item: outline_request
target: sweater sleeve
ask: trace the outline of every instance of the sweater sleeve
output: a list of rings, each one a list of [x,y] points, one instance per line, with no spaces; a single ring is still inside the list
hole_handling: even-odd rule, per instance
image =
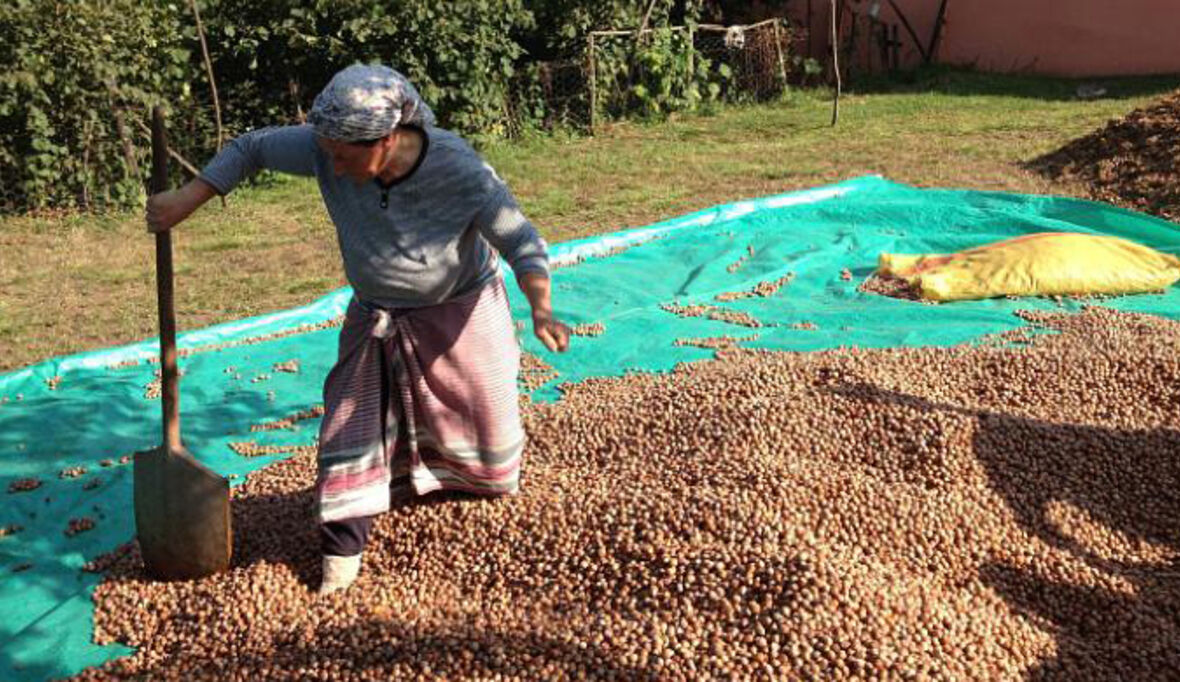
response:
[[[509,264],[517,277],[533,271],[549,276],[548,254],[547,245],[531,222],[524,216],[511,192],[503,182],[495,177],[488,199],[476,215],[474,223],[479,231]]]
[[[200,177],[223,195],[229,193],[242,181],[263,169],[267,169],[297,175],[314,176],[317,150],[314,129],[308,125],[291,126],[264,128],[241,135],[224,148],[201,172]]]

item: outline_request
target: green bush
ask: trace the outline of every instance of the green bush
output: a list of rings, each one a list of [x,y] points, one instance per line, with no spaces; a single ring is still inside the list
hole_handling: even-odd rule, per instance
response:
[[[581,54],[586,45],[588,33],[598,30],[632,30],[640,27],[648,8],[649,0],[526,0],[525,4],[535,17],[536,31],[521,37],[522,43],[534,59],[545,60],[570,57]],[[694,22],[699,18],[701,0],[655,0],[648,22],[649,27],[657,28]]]
[[[727,96],[730,75],[726,66],[703,59],[677,25],[695,25],[703,0],[655,0],[654,4],[621,0],[238,0],[198,0],[218,89],[225,138],[257,127],[294,122],[336,71],[355,62],[380,62],[401,70],[415,83],[444,126],[483,137],[520,133],[522,126],[559,127],[579,118],[584,125],[589,105],[583,65],[590,31],[639,27],[650,5],[649,34],[602,41],[595,48],[601,114],[657,116]],[[127,207],[141,202],[148,168],[146,124],[151,105],[168,105],[172,147],[199,166],[215,152],[218,144],[212,96],[189,0],[7,0],[0,7],[0,131],[0,212],[57,209]],[[575,93],[552,98],[554,74]]]
[[[719,91],[709,87],[710,65],[695,52],[688,31],[660,27],[638,40],[634,36],[602,37],[595,44],[595,75],[599,96],[598,113],[615,119],[633,115],[650,118],[662,116],[674,111],[692,110],[704,99],[715,98]]]
[[[261,4],[255,0],[213,0],[204,12],[216,75],[227,103],[226,124],[234,130],[293,120],[298,110],[306,111],[315,95],[335,72],[355,62],[381,62],[405,73],[435,110],[443,125],[466,131],[482,130],[495,132],[503,127],[507,83],[523,50],[510,36],[532,27],[532,17],[519,0],[404,0],[394,3],[372,0],[280,0]]]
[[[117,129],[115,109],[145,110],[153,104],[168,101],[181,105],[186,100],[191,73],[188,31],[173,8],[130,0],[85,1],[10,0],[0,6],[0,91],[0,208],[6,211],[79,206],[99,208],[132,204],[143,194],[143,178],[132,174],[124,157],[124,142],[143,138],[135,122],[143,117],[128,111],[122,136]]]
[[[60,208],[101,209],[139,203],[148,169],[143,125],[152,104],[167,103],[171,111],[172,146],[199,165],[216,150],[214,111],[193,17],[186,2],[115,0],[12,0],[0,4],[0,62],[8,66],[0,76],[0,212]],[[530,30],[533,17],[518,0],[405,0],[395,3],[372,0],[211,0],[200,4],[220,97],[226,135],[293,120],[337,70],[358,61],[387,63],[407,74],[438,113],[441,124],[461,130],[504,135],[507,85],[523,50],[511,35]],[[121,110],[125,132],[119,133],[114,111]],[[125,155],[125,140],[134,146],[134,163]]]

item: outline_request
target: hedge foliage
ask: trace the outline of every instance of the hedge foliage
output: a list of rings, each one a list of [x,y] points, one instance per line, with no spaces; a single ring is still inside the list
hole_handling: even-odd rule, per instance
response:
[[[145,125],[151,105],[164,104],[169,108],[173,147],[199,165],[215,152],[218,144],[211,93],[190,0],[4,0],[0,8],[0,112],[0,212],[129,206],[141,201],[148,163]],[[650,3],[625,0],[311,0],[198,0],[198,8],[211,55],[226,138],[255,127],[295,121],[334,72],[354,62],[382,62],[403,71],[418,87],[445,126],[462,132],[496,136],[508,133],[509,85],[532,76],[536,61],[576,57],[585,49],[588,33],[595,29],[639,26]],[[684,70],[693,46],[667,32],[667,26],[698,21],[703,0],[653,0],[648,26],[659,29],[650,40],[621,43],[602,55],[600,79],[632,92],[610,115],[651,114],[692,107],[718,90],[707,82],[713,72],[701,64],[693,75]],[[541,104],[514,109],[545,115]]]
[[[137,201],[143,190],[142,174],[128,164],[124,141],[143,138],[135,123],[144,117],[133,112],[167,99],[181,106],[191,103],[192,34],[182,15],[169,7],[128,0],[104,0],[100,2],[54,2],[46,0],[8,0],[0,5],[0,88],[0,208],[17,210],[86,204],[91,206],[124,205]],[[127,106],[131,109],[125,117],[113,115]]]

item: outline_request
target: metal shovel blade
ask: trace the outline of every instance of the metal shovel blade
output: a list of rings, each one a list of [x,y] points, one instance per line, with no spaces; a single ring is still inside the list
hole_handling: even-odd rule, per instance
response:
[[[149,451],[136,453],[134,459],[134,504],[137,535],[145,566],[150,576],[163,580],[184,580],[200,578],[229,568],[232,550],[231,517],[228,480],[214,473],[199,462],[184,448],[170,452],[166,445]]]
[[[195,459],[182,443],[180,435],[179,394],[179,374],[176,344],[171,236],[167,230],[156,234],[157,287],[160,327],[163,445],[153,450],[136,453],[134,460],[134,508],[138,541],[148,574],[157,579],[178,580],[199,578],[228,569],[232,548],[229,483]],[[167,189],[167,142],[164,111],[158,106],[153,112],[152,133],[152,195]]]

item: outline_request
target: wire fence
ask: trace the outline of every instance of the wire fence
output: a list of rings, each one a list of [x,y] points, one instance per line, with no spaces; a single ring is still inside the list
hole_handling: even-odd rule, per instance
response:
[[[781,94],[789,82],[791,70],[790,62],[794,32],[778,19],[749,27],[737,26],[726,27],[714,26],[701,26],[695,36],[694,47],[700,55],[714,63],[727,65],[732,75],[730,99],[751,98],[757,100],[764,100]]]
[[[560,129],[584,130],[590,127],[590,91],[587,85],[588,71],[585,58],[574,58],[565,60],[534,62],[518,72],[509,83],[506,101],[505,126],[509,136],[516,137],[529,128],[549,131]]]
[[[749,25],[678,27],[640,31],[599,31],[591,34],[584,53],[576,57],[558,61],[536,62],[518,72],[509,85],[505,113],[505,128],[512,137],[526,130],[567,128],[592,132],[602,122],[635,114],[658,113],[689,107],[702,101],[763,101],[780,95],[792,84],[807,79],[801,55],[807,31],[791,26],[783,19],[776,18]]]

